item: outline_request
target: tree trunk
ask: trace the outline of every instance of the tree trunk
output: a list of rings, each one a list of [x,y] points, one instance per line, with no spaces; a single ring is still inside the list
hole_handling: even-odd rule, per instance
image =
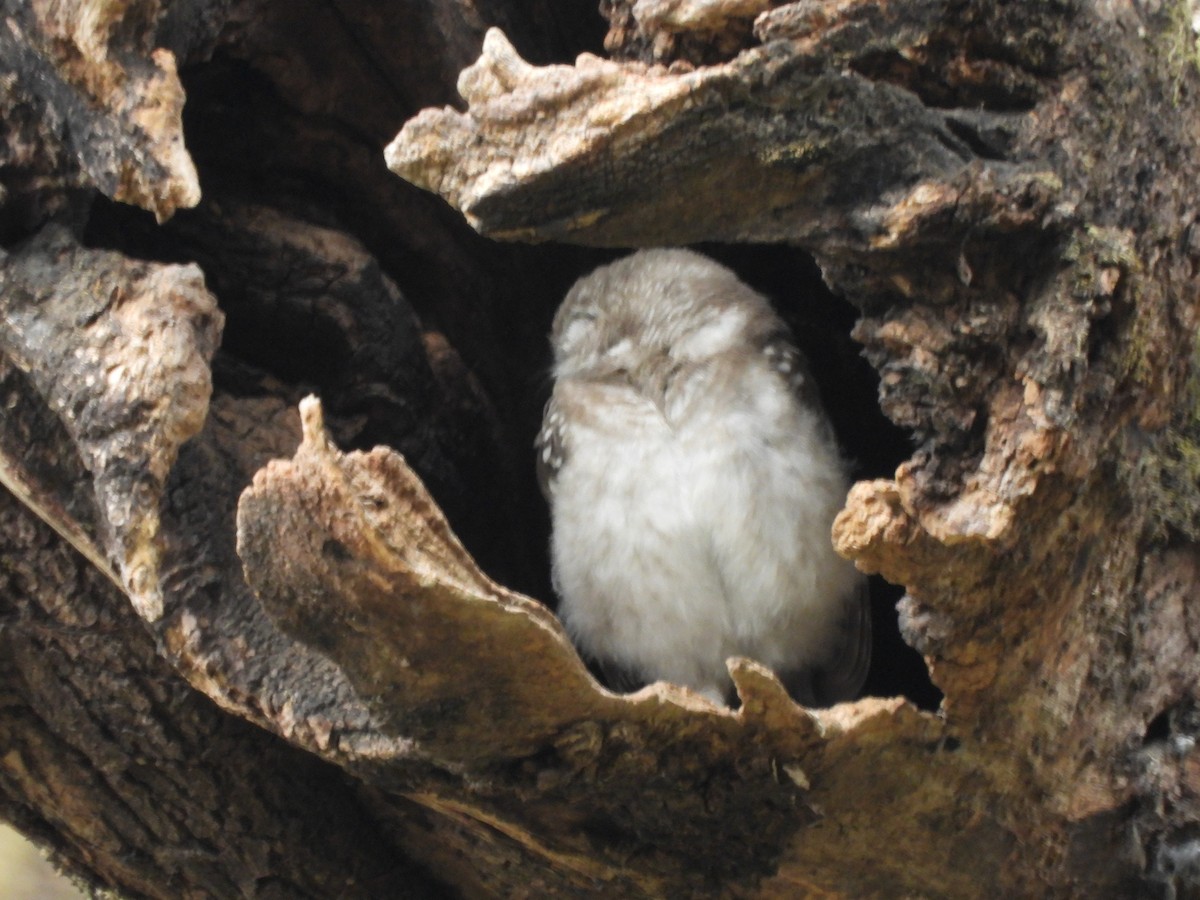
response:
[[[142,897],[443,896],[1200,896],[1200,653],[1200,375],[1196,370],[1198,15],[1187,2],[601,0],[554,0],[374,4],[236,0],[0,3],[0,529],[0,811],[86,884]],[[595,682],[552,614],[543,510],[530,447],[545,396],[546,329],[572,280],[625,247],[699,243],[773,298],[796,329],[858,478],[834,527],[835,546],[871,574],[877,646],[866,698],[826,710],[801,709],[757,662],[730,662],[741,705],[729,711],[668,683],[617,696]]]

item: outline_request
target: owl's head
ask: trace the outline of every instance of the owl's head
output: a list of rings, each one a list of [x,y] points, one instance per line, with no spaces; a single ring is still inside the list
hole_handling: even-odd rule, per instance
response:
[[[765,299],[739,280],[731,270],[695,252],[682,249],[645,249],[601,268],[580,279],[568,293],[554,319],[550,340],[554,348],[556,377],[602,377],[623,371],[630,372],[659,360],[687,364],[758,344],[784,327]]]

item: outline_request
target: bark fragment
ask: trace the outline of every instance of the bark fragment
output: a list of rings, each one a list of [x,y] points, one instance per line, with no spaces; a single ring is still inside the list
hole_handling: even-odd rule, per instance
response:
[[[132,262],[117,254],[83,250],[63,229],[48,229],[20,250],[5,255],[0,275],[7,302],[0,324],[0,349],[27,374],[49,407],[59,414],[94,479],[98,501],[103,512],[108,553],[140,615],[153,621],[162,615],[162,593],[158,578],[159,499],[180,446],[202,428],[211,389],[209,362],[214,354],[223,319],[196,266],[158,267]]]
[[[12,93],[5,104],[29,104],[41,120],[9,145],[9,152],[19,159],[39,144],[58,156],[52,167],[69,176],[57,186],[21,185],[48,193],[42,202],[51,208],[66,202],[54,192],[77,185],[93,186],[113,199],[142,206],[163,222],[181,207],[191,207],[201,198],[197,172],[184,146],[181,117],[184,99],[173,53],[151,44],[160,7],[157,0],[120,4],[89,0],[59,3],[4,3],[4,27],[0,29],[0,68]]]
[[[482,57],[460,77],[459,88],[469,111],[426,110],[406,124],[387,150],[388,167],[411,182],[435,191],[457,206],[480,233],[503,239],[564,239],[598,245],[684,244],[702,240],[798,242],[831,245],[885,238],[889,200],[898,204],[923,180],[950,181],[969,172],[973,154],[938,112],[922,107],[909,93],[847,73],[830,73],[777,44],[749,50],[729,63],[681,73],[635,63],[616,63],[583,55],[573,67],[534,68],[520,59],[501,32],[493,30],[485,41]],[[1006,169],[992,177],[1005,182],[1011,176]]]

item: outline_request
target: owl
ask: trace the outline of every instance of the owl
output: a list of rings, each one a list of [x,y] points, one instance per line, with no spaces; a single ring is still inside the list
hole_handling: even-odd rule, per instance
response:
[[[767,300],[740,281],[730,269],[685,249],[652,249],[635,253],[581,278],[569,292],[552,322],[553,389],[535,445],[540,482],[550,505],[552,578],[563,623],[581,653],[595,661],[614,687],[627,690],[659,679],[685,686],[721,703],[733,701],[727,658],[747,656],[775,670],[798,703],[825,706],[856,697],[870,663],[871,629],[864,577],[833,551],[830,527],[847,494],[850,479],[805,360]]]

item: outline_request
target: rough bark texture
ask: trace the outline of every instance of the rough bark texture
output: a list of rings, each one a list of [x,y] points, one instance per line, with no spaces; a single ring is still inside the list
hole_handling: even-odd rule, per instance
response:
[[[608,35],[591,0],[325,4],[254,0],[0,2],[0,475],[0,810],[82,880],[134,896],[1189,896],[1199,891],[1200,563],[1200,386],[1196,346],[1198,49],[1193,4],[690,0],[602,0]],[[669,684],[618,697],[594,682],[548,607],[544,522],[529,447],[543,396],[544,330],[567,285],[618,247],[700,243],[778,301],[812,357],[840,435],[861,474],[833,531],[837,548],[873,574],[879,644],[867,698],[826,711],[801,710],[757,663],[733,663],[741,707],[725,711]],[[924,656],[942,701],[904,654],[900,637]]]

